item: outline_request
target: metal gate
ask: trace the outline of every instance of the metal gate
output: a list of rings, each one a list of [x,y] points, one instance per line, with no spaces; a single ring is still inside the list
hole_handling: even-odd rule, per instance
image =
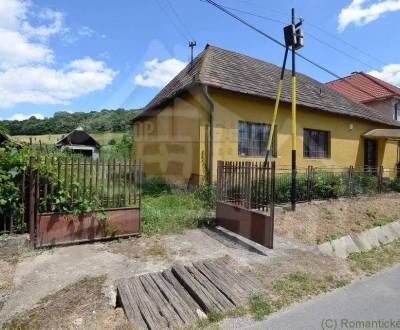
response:
[[[275,170],[275,162],[268,162],[265,167],[263,163],[247,162],[238,162],[218,161],[217,192],[217,206],[216,215],[217,225],[223,227],[269,248],[273,248],[274,224]]]

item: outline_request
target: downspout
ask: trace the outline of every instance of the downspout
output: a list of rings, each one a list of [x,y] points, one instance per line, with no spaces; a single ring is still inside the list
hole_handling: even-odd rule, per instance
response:
[[[208,160],[209,180],[208,184],[211,185],[213,181],[213,152],[214,124],[214,103],[210,95],[209,96],[208,86],[204,85],[203,86],[202,91],[205,99],[208,105],[209,123],[209,130],[208,135],[209,145]]]

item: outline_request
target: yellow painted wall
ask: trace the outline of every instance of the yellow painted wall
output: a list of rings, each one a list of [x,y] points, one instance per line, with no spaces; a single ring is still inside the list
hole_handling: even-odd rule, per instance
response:
[[[204,181],[207,167],[208,151],[208,108],[202,94],[199,89],[177,99],[163,110],[156,113],[153,117],[138,121],[134,126],[134,157],[143,161],[146,175],[162,175],[181,183]],[[368,130],[385,126],[354,118],[312,110],[298,106],[297,139],[298,168],[304,168],[310,165],[317,167],[334,167],[341,168],[351,166],[363,166],[364,160],[364,142],[362,135]],[[243,157],[238,155],[238,124],[240,120],[263,123],[271,123],[274,102],[264,99],[213,89],[209,91],[215,105],[214,154],[213,179],[216,180],[217,160],[246,161],[263,161],[263,157]],[[278,132],[277,141],[278,150],[277,155],[277,168],[290,168],[291,160],[291,133],[290,104],[282,104],[279,111],[277,125]],[[303,128],[331,131],[331,159],[308,159],[303,157]],[[397,162],[397,142],[382,140],[378,141],[378,165],[382,165],[387,168],[394,169]]]
[[[363,166],[364,160],[364,142],[362,135],[367,131],[374,128],[381,128],[385,126],[354,118],[327,113],[298,106],[297,116],[297,163],[299,168],[305,168],[309,165],[317,167],[334,167]],[[242,121],[271,123],[274,102],[252,97],[214,89],[211,94],[215,105],[215,137],[214,164],[219,160],[246,161],[263,161],[263,157],[244,157],[238,155],[238,121]],[[277,127],[278,132],[277,141],[278,150],[276,159],[278,168],[290,168],[291,162],[291,105],[282,103],[278,114]],[[331,157],[327,159],[312,159],[303,157],[303,128],[331,131]],[[397,162],[397,142],[381,140],[378,143],[378,164],[393,170]],[[214,180],[216,176],[216,164],[214,170]]]
[[[134,141],[134,149],[133,147],[134,158],[141,161],[144,165],[144,171],[146,176],[163,176],[175,182],[184,184],[191,183],[198,184],[201,168],[201,159],[204,152],[204,136],[199,135],[204,133],[204,128],[200,128],[200,119],[205,116],[204,110],[206,111],[205,103],[199,92],[199,90],[176,99],[170,104],[146,119],[141,120],[135,123],[133,127]]]

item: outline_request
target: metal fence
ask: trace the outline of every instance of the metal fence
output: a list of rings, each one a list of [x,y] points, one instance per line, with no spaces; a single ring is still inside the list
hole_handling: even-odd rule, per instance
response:
[[[351,166],[347,168],[319,168],[311,166],[307,168],[298,170],[296,178],[297,182],[296,200],[300,202],[313,200],[346,197],[355,197],[355,196],[376,194],[386,192],[400,192],[400,180],[396,169],[387,169],[382,167],[372,168],[359,168]],[[287,169],[276,169],[276,202],[281,204],[290,202],[291,190],[291,171]]]
[[[275,186],[274,175],[275,177],[275,162],[267,163],[265,167],[263,163],[249,162],[228,162],[218,161],[218,191],[217,200],[221,202],[227,202],[244,207],[248,209],[252,209],[266,211],[270,208],[273,201]]]
[[[70,211],[74,206],[83,209],[86,207],[105,208],[116,208],[136,206],[140,205],[140,195],[142,176],[142,166],[137,162],[127,161],[122,162],[114,160],[100,161],[89,160],[85,158],[55,159],[44,158],[41,163],[46,167],[38,176],[38,186],[39,212],[50,212],[63,211],[63,207],[68,207]]]
[[[36,157],[31,159],[29,164],[21,176],[16,178],[20,189],[18,204],[23,206],[15,209],[23,210],[23,214],[0,214],[0,233],[9,233],[26,231],[30,225],[29,220],[33,213],[64,212],[69,213],[88,212],[106,208],[140,207],[141,191],[143,168],[140,163],[133,161],[98,160],[94,161],[86,158],[60,158]],[[35,199],[34,207],[30,204],[33,194]]]

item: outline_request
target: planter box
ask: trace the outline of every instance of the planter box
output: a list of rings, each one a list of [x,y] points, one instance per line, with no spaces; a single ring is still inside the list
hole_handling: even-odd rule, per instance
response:
[[[35,247],[42,247],[73,243],[90,242],[105,239],[124,237],[135,235],[140,233],[140,208],[120,208],[118,209],[107,209],[103,210],[108,216],[108,220],[102,221],[97,219],[97,213],[85,213],[78,215],[59,213],[38,213],[37,219]]]

